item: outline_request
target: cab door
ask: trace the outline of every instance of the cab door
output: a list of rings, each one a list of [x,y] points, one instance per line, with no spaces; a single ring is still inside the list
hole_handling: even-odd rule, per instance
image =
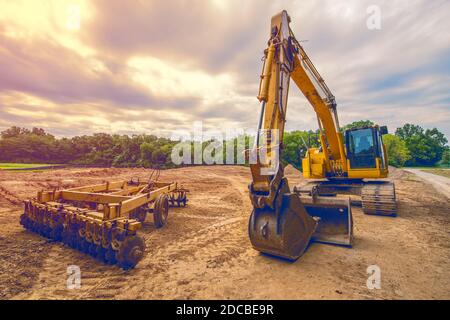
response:
[[[348,130],[346,133],[346,140],[347,154],[350,164],[350,169],[357,169],[376,168],[376,159],[378,155],[378,142],[375,136],[373,128],[365,128],[361,129]]]

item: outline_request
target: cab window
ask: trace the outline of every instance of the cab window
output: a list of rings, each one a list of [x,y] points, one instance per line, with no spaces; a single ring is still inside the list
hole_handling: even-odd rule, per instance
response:
[[[375,159],[376,157],[376,152],[375,143],[373,135],[373,131],[370,127],[366,129],[352,130],[347,132],[346,138],[348,154],[350,162],[350,166],[353,168],[376,168],[376,163]]]

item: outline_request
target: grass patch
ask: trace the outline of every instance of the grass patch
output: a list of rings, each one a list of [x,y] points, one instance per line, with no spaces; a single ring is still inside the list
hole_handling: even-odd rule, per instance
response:
[[[435,168],[431,169],[421,169],[421,171],[422,171],[438,175],[443,176],[449,178],[450,178],[450,169],[442,169]]]
[[[59,165],[51,164],[36,164],[12,163],[0,163],[0,169],[8,170],[15,169],[20,169],[37,168],[51,166],[57,166]]]

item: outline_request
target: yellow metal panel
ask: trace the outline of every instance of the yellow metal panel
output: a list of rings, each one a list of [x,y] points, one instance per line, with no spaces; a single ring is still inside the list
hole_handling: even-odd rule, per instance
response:
[[[127,196],[113,195],[98,193],[81,192],[75,191],[69,191],[63,190],[61,195],[63,200],[81,201],[97,203],[102,203],[121,202],[132,198],[133,197]]]
[[[302,159],[302,166],[303,176],[307,179],[309,179],[311,176],[310,160],[309,157]]]
[[[357,179],[372,178],[372,179],[385,178],[387,177],[387,173],[383,170],[377,169],[349,169],[348,172],[348,177],[351,178]]]
[[[85,186],[67,189],[69,191],[94,192],[100,192],[105,191],[109,188],[110,189],[122,188],[126,183],[122,181],[117,181],[119,182],[104,183],[95,185]]]
[[[168,192],[175,190],[177,187],[177,183],[172,183],[163,187],[162,187],[150,192],[137,197],[132,198],[121,203],[120,210],[120,216],[131,211],[149,202],[156,200],[157,197],[162,194]]]

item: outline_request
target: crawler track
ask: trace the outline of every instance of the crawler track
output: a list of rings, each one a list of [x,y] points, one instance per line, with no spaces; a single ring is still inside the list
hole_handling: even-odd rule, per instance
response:
[[[375,184],[367,184],[362,187],[361,192],[361,196],[363,212],[366,214],[378,215],[395,216],[397,215],[397,203],[396,198],[395,187],[393,183],[379,183]]]

